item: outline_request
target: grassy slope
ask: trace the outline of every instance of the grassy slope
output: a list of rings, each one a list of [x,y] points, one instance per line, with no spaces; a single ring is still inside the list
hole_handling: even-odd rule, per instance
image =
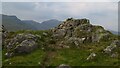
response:
[[[114,66],[118,65],[118,62],[120,62],[118,59],[119,58],[112,58],[109,56],[102,53],[102,50],[112,42],[110,40],[109,42],[93,43],[86,44],[81,46],[80,49],[73,48],[71,49],[61,49],[53,50],[48,47],[47,46],[45,50],[40,49],[42,48],[41,47],[31,53],[26,55],[16,56],[9,59],[4,58],[5,50],[3,50],[3,65],[6,66],[38,66],[42,65],[49,66],[57,66],[61,64],[67,64],[71,66]],[[46,37],[41,34],[44,32],[48,32],[46,31],[19,31],[14,33],[9,34],[12,36],[16,35],[14,34],[25,33],[29,33],[36,34],[42,36],[42,39],[38,39],[42,41],[43,42],[38,41],[39,45],[52,45],[48,43],[51,43],[47,41],[51,38],[51,35],[50,35]],[[97,57],[94,59],[90,61],[86,61],[86,59],[89,55],[91,53],[94,52],[97,54]],[[57,46],[56,44],[55,46]],[[93,50],[90,50],[91,49]]]

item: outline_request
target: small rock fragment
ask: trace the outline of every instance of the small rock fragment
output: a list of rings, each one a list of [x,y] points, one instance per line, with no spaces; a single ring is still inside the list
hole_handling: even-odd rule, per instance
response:
[[[90,60],[94,59],[95,56],[96,58],[96,54],[95,53],[91,53],[86,60]]]
[[[72,68],[70,66],[65,64],[62,64],[57,67],[58,68]]]

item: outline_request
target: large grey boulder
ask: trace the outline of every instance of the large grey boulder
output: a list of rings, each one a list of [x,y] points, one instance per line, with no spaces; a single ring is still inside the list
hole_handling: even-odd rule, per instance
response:
[[[7,41],[9,43],[6,43],[5,48],[7,49],[6,56],[7,57],[13,56],[13,55],[21,53],[29,53],[36,49],[37,47],[37,42],[36,41],[38,40],[38,36],[31,34],[27,34],[21,33],[23,34],[19,34],[12,38]],[[5,42],[5,41],[4,40],[4,42]]]
[[[16,46],[15,51],[17,53],[29,53],[35,49],[36,47],[37,49],[37,45],[35,41],[31,40],[25,40],[23,41],[22,42],[22,43]]]

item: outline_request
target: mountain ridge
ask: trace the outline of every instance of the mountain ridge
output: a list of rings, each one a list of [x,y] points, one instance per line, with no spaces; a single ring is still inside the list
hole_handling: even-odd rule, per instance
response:
[[[9,31],[24,30],[44,30],[52,28],[58,25],[61,21],[59,21],[55,19],[48,20],[40,23],[33,20],[21,20],[19,19],[15,16],[9,15],[11,16],[1,14],[2,19],[1,17],[2,21],[2,25],[3,23],[4,27],[7,27],[5,28]]]

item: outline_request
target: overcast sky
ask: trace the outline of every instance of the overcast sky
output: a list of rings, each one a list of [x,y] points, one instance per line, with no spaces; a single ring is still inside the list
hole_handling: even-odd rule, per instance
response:
[[[3,2],[118,2],[120,0],[0,0]]]
[[[50,19],[54,19],[63,20],[69,17],[78,18],[86,18],[90,19],[90,20],[92,24],[101,25],[105,27],[106,29],[110,29],[116,31],[118,30],[118,6],[117,2],[3,2],[2,5],[2,12],[3,14],[12,15],[16,15],[19,19],[26,20],[34,20],[38,22],[40,22]],[[111,0],[106,0],[109,1],[113,1]]]

